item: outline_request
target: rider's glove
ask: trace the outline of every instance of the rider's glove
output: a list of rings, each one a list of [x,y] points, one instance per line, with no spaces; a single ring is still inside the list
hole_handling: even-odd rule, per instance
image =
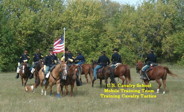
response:
[[[20,66],[20,62],[18,62],[18,66]]]
[[[44,72],[46,72],[46,65],[44,65]]]

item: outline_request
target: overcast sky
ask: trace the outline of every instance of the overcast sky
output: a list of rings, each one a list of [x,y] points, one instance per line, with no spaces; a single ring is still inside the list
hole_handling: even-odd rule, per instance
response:
[[[121,3],[122,4],[126,4],[135,5],[142,4],[140,3],[144,0],[112,0],[110,1],[115,1]]]

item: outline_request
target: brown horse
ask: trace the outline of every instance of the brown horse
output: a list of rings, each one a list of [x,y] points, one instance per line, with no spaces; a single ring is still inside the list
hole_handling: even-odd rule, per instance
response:
[[[171,76],[178,76],[176,74],[174,74],[169,69],[168,67],[163,67],[163,66],[156,66],[151,68],[152,69],[147,72],[147,74],[150,80],[147,79],[143,79],[143,80],[145,84],[148,85],[150,80],[156,80],[156,82],[158,83],[158,89],[157,89],[157,93],[159,93],[159,91],[161,86],[161,82],[160,82],[160,79],[162,79],[162,83],[163,83],[164,91],[163,91],[163,94],[165,94],[165,91],[166,91],[166,78],[167,78],[167,74],[170,74]],[[141,73],[141,70],[144,64],[143,64],[143,62],[140,61],[136,64],[136,69],[138,73]]]
[[[40,85],[42,87],[41,91],[41,95],[47,95],[47,88],[49,85],[50,91],[50,96],[52,93],[52,86],[56,84],[57,88],[57,95],[55,96],[60,97],[60,75],[61,71],[65,76],[67,72],[66,71],[66,64],[65,62],[61,62],[61,63],[56,65],[54,69],[52,70],[48,79],[48,83],[46,84],[45,85],[45,89],[43,89],[43,82],[45,78],[44,72],[43,71],[43,67],[39,70],[38,77],[39,81],[38,79],[38,83],[37,81],[33,87],[32,85],[32,91],[35,87],[36,88]]]
[[[102,80],[105,79],[106,87],[107,89],[108,77],[110,77],[112,75],[113,71],[113,70],[110,66],[106,66],[102,68],[97,71],[97,79],[100,79],[100,85],[102,88]],[[93,69],[97,66],[97,62],[96,61],[92,61],[92,67]],[[92,84],[92,88],[94,85],[95,79],[94,81],[93,79]]]
[[[64,81],[64,78],[63,80],[61,76],[61,90],[62,94],[64,94],[63,89],[64,85],[66,90],[66,96],[68,93],[68,85],[71,85],[71,88],[70,95],[73,96],[73,89],[77,78],[77,74],[78,70],[77,67],[79,66],[75,65],[71,65],[68,70],[67,73],[67,77]]]
[[[92,83],[92,73],[93,75],[92,71],[93,72],[91,64],[82,64],[82,71],[81,75],[84,74],[86,79],[87,84],[89,82],[88,79],[88,73],[89,75]],[[80,79],[82,82],[81,76]]]
[[[31,73],[28,66],[26,62],[23,62],[20,69],[19,74],[21,76],[22,86],[26,86],[28,79],[28,78]]]
[[[126,84],[128,84],[131,80],[130,69],[128,65],[118,64],[116,68],[115,66],[114,72],[114,76],[117,77],[118,77],[122,80],[122,84],[124,84],[125,79],[126,80]]]

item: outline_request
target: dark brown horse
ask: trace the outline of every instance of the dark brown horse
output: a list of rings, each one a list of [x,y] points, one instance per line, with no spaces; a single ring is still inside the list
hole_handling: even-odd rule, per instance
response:
[[[62,94],[64,94],[63,89],[64,85],[66,90],[66,96],[68,93],[68,85],[72,86],[71,87],[70,95],[73,96],[73,90],[77,77],[78,68],[77,70],[78,66],[76,65],[71,65],[67,71],[67,78],[66,79],[62,79],[62,76],[61,79],[61,90]]]
[[[93,75],[92,71],[93,73],[92,66],[91,64],[82,64],[82,71],[81,75],[84,74],[86,79],[87,84],[89,82],[88,78],[88,74],[89,74],[91,82],[92,82],[92,75]],[[80,79],[82,82],[81,78]]]
[[[42,67],[43,67],[44,63],[43,65],[43,60],[40,60],[36,63],[35,68],[35,69],[33,73],[35,78],[35,83],[34,87],[36,88],[40,83],[39,80],[40,82],[39,77],[39,72]],[[42,68],[41,72],[44,70]]]
[[[102,80],[106,79],[105,80],[106,86],[107,89],[108,78],[112,75],[113,71],[113,70],[110,66],[106,66],[102,68],[97,71],[97,79],[100,79],[100,85],[102,88]],[[92,66],[93,70],[97,65],[97,62],[96,61],[92,61]],[[92,84],[92,88],[94,85],[95,79],[94,81],[93,79]]]
[[[178,76],[176,74],[174,74],[171,72],[168,67],[164,67],[164,66],[156,66],[151,68],[152,69],[147,72],[147,74],[150,80],[146,79],[143,80],[145,84],[148,85],[150,80],[156,80],[157,83],[158,83],[158,89],[157,89],[157,93],[159,93],[160,87],[161,87],[161,82],[160,79],[162,79],[163,87],[164,88],[163,94],[165,94],[165,91],[166,91],[166,78],[167,78],[167,74],[170,74],[171,76]],[[138,73],[141,73],[141,70],[144,65],[143,62],[140,61],[136,64],[136,69]]]
[[[128,65],[118,64],[117,67],[114,68],[114,75],[115,77],[119,77],[122,81],[122,83],[123,85],[125,80],[126,80],[126,84],[128,84],[131,80],[130,69]]]
[[[28,66],[26,62],[23,62],[20,69],[19,74],[21,76],[22,86],[26,86],[28,80],[28,76],[29,77],[31,73]]]

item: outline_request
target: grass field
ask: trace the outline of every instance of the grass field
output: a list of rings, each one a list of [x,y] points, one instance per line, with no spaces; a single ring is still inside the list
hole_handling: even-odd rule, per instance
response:
[[[157,98],[146,98],[148,99],[142,98],[122,98],[118,99],[114,98],[101,98],[99,94],[117,94],[121,95],[123,93],[104,93],[104,88],[105,87],[100,88],[99,81],[98,79],[95,83],[95,87],[93,89],[90,84],[86,84],[86,81],[83,75],[83,86],[78,87],[74,89],[74,97],[67,96],[63,96],[60,99],[55,97],[56,88],[52,88],[54,93],[52,96],[46,95],[48,96],[40,96],[40,87],[36,88],[35,93],[25,92],[23,86],[22,88],[20,79],[15,79],[16,73],[0,73],[0,112],[183,112],[184,110],[184,70],[182,67],[174,66],[168,66],[172,72],[178,75],[178,77],[172,77],[168,75],[167,80],[167,90],[165,95],[162,95],[162,88],[159,94],[155,93],[149,93],[157,96]],[[135,68],[131,68],[131,74],[132,80],[131,84],[135,84],[139,83],[142,84],[142,82],[139,78],[139,75],[135,73]],[[157,83],[154,81],[151,82],[152,86],[151,89],[156,91],[157,87]],[[29,80],[27,84],[33,84],[35,80]],[[120,82],[120,80],[116,79],[116,81]],[[104,80],[102,85],[104,86]],[[141,89],[140,87],[135,89]]]

